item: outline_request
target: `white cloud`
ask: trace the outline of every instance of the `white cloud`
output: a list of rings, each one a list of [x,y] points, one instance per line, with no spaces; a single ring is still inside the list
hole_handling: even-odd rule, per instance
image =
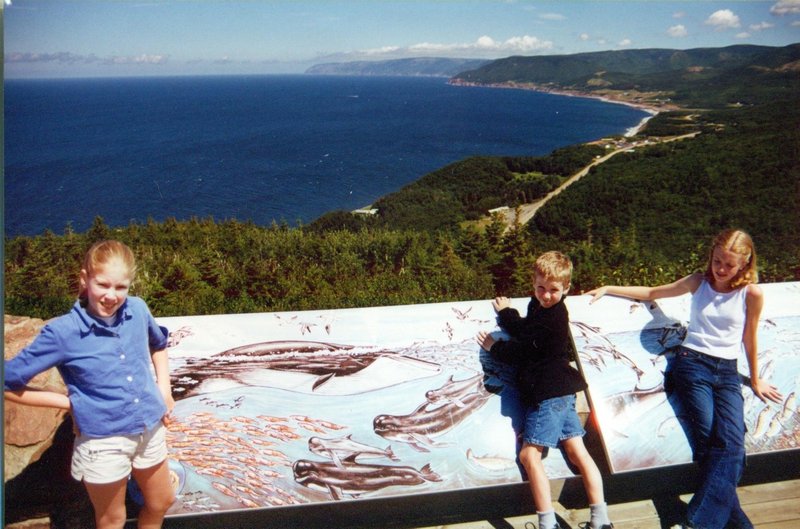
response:
[[[68,63],[70,64],[77,63],[96,62],[85,56],[78,55],[68,52],[44,53],[34,53],[28,52],[24,53],[16,52],[5,54],[4,61],[7,63],[29,63],[48,62]]]
[[[478,48],[485,49],[491,49],[497,46],[496,42],[492,38],[488,36],[482,36],[477,40],[475,44]]]
[[[779,16],[790,14],[800,14],[800,0],[781,0],[776,3],[770,8],[770,12],[774,15]]]
[[[685,37],[688,35],[688,31],[684,25],[679,24],[679,25],[672,26],[668,28],[667,33],[670,37],[677,38]]]
[[[331,55],[317,58],[317,60],[325,60],[348,61],[366,59],[392,59],[406,57],[435,56],[473,58],[496,58],[503,56],[518,54],[528,54],[553,49],[552,41],[542,40],[537,37],[528,35],[512,37],[504,41],[496,40],[485,34],[471,43],[444,43],[424,42],[411,45],[406,47],[390,46]]]
[[[618,44],[619,47],[627,47],[632,45],[632,41],[630,39],[626,38],[621,41]]]
[[[143,54],[136,56],[112,56],[102,61],[106,64],[163,64],[167,62],[167,56],[163,55],[152,55]]]
[[[728,8],[714,12],[705,22],[705,24],[715,27],[715,29],[720,30],[738,28],[741,26],[739,17],[730,10]]]
[[[149,55],[143,54],[133,58],[134,63],[158,64],[162,64],[168,61],[168,56],[164,55]]]
[[[678,11],[678,12],[673,13],[672,17],[676,19],[684,18],[686,15],[686,13],[682,11]]]
[[[758,24],[753,24],[748,27],[752,31],[760,31],[772,28],[774,27],[774,24],[773,24],[766,22],[762,22]]]
[[[556,13],[545,13],[538,15],[538,18],[545,20],[565,20],[566,18],[564,15]]]
[[[378,55],[391,54],[401,49],[396,46],[384,46],[384,47],[373,49],[368,50],[364,50],[363,53],[370,55]]]
[[[591,38],[590,37],[587,33],[582,33],[579,35],[579,39],[582,41],[587,41]]]
[[[536,37],[526,36],[521,37],[514,37],[506,41],[501,45],[500,49],[504,49],[515,50],[525,52],[543,50],[552,48],[552,41],[542,41]]]
[[[74,64],[91,64],[95,63],[110,64],[164,64],[168,62],[168,55],[153,55],[143,54],[135,56],[111,56],[103,58],[97,56],[93,54],[85,55],[80,55],[69,52],[43,53],[28,53],[13,52],[5,55],[4,59],[6,63],[51,63]]]
[[[737,39],[746,39],[751,37],[751,34],[747,32],[740,32],[735,35]]]

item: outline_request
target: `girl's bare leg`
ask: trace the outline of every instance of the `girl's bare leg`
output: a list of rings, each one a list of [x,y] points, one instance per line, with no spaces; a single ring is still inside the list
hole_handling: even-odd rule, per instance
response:
[[[104,484],[93,484],[83,481],[94,509],[96,525],[97,529],[120,529],[124,527],[126,517],[125,494],[126,494],[127,478],[115,482]]]
[[[133,469],[132,474],[142,493],[144,500],[144,504],[138,515],[138,529],[160,529],[166,512],[173,502],[175,498],[169,474],[169,469],[167,459],[156,465],[146,469]]]

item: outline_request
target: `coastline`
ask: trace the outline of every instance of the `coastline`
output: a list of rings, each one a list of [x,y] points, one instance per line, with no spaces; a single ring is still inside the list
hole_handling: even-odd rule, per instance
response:
[[[511,81],[487,84],[467,81],[459,79],[450,79],[447,83],[456,86],[527,90],[570,97],[578,97],[597,100],[610,103],[623,105],[643,111],[649,114],[636,125],[627,129],[623,135],[628,138],[639,134],[644,128],[649,120],[662,112],[676,110],[680,108],[675,105],[665,104],[657,104],[610,96],[609,94],[597,94],[590,92],[545,86],[534,83],[522,83]]]

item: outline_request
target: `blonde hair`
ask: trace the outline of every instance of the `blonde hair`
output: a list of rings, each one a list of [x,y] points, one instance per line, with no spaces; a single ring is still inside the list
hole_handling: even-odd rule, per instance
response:
[[[557,251],[549,251],[539,256],[535,262],[534,267],[534,279],[538,275],[543,277],[548,280],[561,282],[566,290],[570,285],[573,265],[569,257]]]
[[[92,245],[85,255],[82,265],[82,271],[85,271],[88,276],[94,275],[98,268],[115,259],[119,259],[127,266],[131,281],[135,277],[136,269],[135,257],[131,249],[123,243],[115,240],[103,240]],[[86,286],[80,281],[78,297],[81,298],[85,297]]]
[[[708,264],[705,272],[705,276],[708,281],[713,281],[712,262],[713,264],[713,254],[716,248],[718,248],[740,255],[744,263],[737,274],[732,280],[730,286],[733,288],[738,288],[750,284],[756,284],[758,279],[756,253],[753,241],[749,234],[741,230],[735,229],[729,229],[721,232],[714,239],[709,254]]]

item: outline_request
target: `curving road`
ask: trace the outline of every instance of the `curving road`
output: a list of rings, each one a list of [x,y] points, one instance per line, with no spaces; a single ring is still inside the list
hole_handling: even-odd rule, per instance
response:
[[[635,142],[625,147],[617,149],[597,159],[570,177],[557,188],[550,192],[541,199],[535,202],[523,204],[515,209],[510,209],[504,212],[505,219],[509,228],[517,222],[520,224],[525,224],[531,220],[539,209],[551,199],[559,194],[565,189],[574,183],[579,180],[589,172],[591,168],[604,162],[616,155],[645,145],[645,142]],[[659,140],[658,143],[663,143],[696,137],[700,131],[690,133]]]

